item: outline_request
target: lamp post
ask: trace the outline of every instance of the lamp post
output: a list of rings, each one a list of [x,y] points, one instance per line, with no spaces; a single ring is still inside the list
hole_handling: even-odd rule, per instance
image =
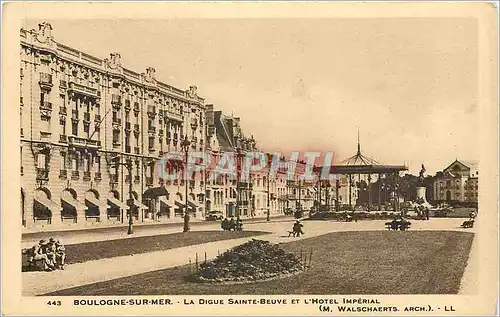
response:
[[[184,175],[185,181],[184,183],[185,187],[185,204],[184,209],[185,207],[184,220],[184,225],[183,232],[188,232],[190,229],[189,224],[190,218],[188,208],[188,181],[187,177],[188,161],[188,154],[190,143],[187,136],[186,134],[180,144],[181,148],[185,153],[185,171]]]
[[[239,219],[240,215],[241,194],[240,177],[240,163],[241,149],[237,147],[236,152],[237,155],[236,160],[236,177],[237,193],[236,208],[235,212],[236,214],[236,218]]]
[[[128,229],[127,234],[133,234],[133,217],[134,199],[132,193],[132,179],[131,180],[130,178],[129,185],[129,198],[127,204],[128,205],[130,210],[129,213]],[[131,178],[132,178],[132,162],[128,161],[124,163],[120,162],[120,158],[121,157],[117,156],[116,157],[112,159],[112,163],[115,167],[120,165],[126,167],[129,174]]]

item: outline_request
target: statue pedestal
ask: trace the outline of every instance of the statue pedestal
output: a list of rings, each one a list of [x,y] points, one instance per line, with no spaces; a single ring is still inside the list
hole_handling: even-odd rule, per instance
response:
[[[417,203],[418,201],[422,201],[424,202],[418,205],[420,205],[424,207],[431,208],[432,208],[432,205],[429,204],[426,199],[426,187],[417,187],[416,189],[416,193]]]

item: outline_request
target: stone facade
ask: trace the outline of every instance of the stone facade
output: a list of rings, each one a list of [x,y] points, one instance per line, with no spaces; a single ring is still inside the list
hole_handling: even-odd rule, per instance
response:
[[[467,164],[458,160],[456,160],[442,171],[437,173],[434,179],[434,201],[445,201],[452,202],[450,201],[463,202],[478,202],[479,185],[478,178],[478,172],[474,163]]]

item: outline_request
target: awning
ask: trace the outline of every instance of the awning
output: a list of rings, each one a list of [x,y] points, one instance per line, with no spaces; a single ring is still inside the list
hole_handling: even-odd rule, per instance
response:
[[[61,198],[61,200],[78,210],[86,209],[86,206],[80,202],[75,199],[71,198]]]
[[[36,200],[35,201],[52,210],[61,210],[62,208],[61,206],[55,203],[49,199],[44,197],[38,197],[34,199]]]
[[[192,208],[196,208],[194,209],[198,208],[198,204],[197,204],[194,202],[190,200],[188,200],[188,205]]]
[[[168,194],[167,190],[163,187],[153,187],[155,188],[150,188],[145,191],[143,195],[146,198],[153,198],[153,199],[160,196],[165,196]]]
[[[141,202],[136,199],[134,199],[134,205],[140,209],[150,209],[145,205],[141,203]]]
[[[169,208],[171,208],[171,206],[168,202],[166,198],[167,197],[161,196],[159,197],[160,203],[161,203],[168,207]]]
[[[95,207],[104,208],[102,209],[107,209],[107,207],[106,203],[101,201],[94,197],[90,196],[85,200],[86,204],[89,204]]]
[[[109,197],[108,200],[108,204],[110,204],[110,206],[117,207],[121,209],[125,209],[125,210],[129,208],[128,205],[127,205],[121,201],[113,197]]]
[[[178,201],[175,201],[175,204],[177,207],[184,208],[185,205],[182,203]]]

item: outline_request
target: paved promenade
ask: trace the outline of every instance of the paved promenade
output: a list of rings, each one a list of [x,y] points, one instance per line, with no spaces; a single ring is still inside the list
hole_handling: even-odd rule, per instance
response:
[[[156,252],[104,259],[69,265],[64,271],[44,272],[23,272],[24,296],[40,295],[59,290],[138,274],[188,264],[190,259],[194,261],[196,252],[201,259],[206,251],[208,259],[213,259],[217,254],[251,239],[251,237],[220,241]],[[384,221],[362,221],[349,223],[330,221],[304,221],[304,230],[306,234],[299,238],[287,237],[287,230],[291,230],[292,222],[279,222],[247,224],[244,229],[268,231],[273,233],[261,236],[256,238],[276,243],[290,242],[299,239],[304,239],[325,234],[332,232],[385,230]],[[459,227],[464,219],[432,219],[428,221],[413,221],[411,230],[454,230],[474,232],[473,229],[463,229]],[[220,230],[216,223],[203,228],[199,227],[195,230],[216,230]],[[125,235],[115,235],[114,239],[130,238]],[[170,229],[177,233],[179,229],[170,228],[160,233],[168,233]],[[94,239],[108,240],[106,236],[99,237],[93,236]]]

